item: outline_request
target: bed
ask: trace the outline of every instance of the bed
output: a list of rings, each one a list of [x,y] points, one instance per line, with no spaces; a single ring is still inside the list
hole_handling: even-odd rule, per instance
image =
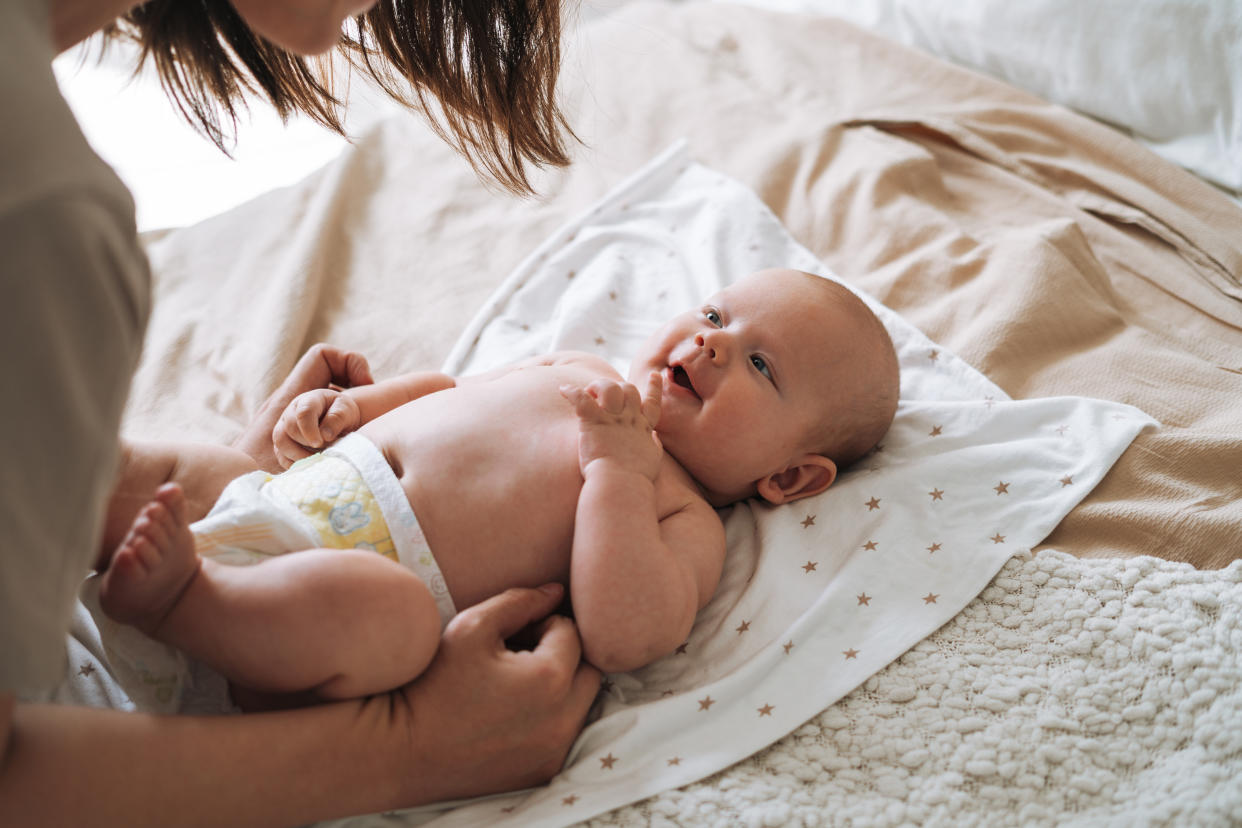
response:
[[[377,376],[432,365],[469,373],[509,354],[570,345],[622,354],[631,330],[615,305],[628,283],[638,309],[710,289],[714,277],[775,259],[837,277],[876,303],[903,351],[903,412],[887,446],[809,512],[771,530],[823,532],[818,542],[747,544],[773,518],[749,509],[729,527],[737,590],[700,619],[706,673],[655,665],[639,677],[612,677],[566,771],[549,788],[447,808],[360,817],[341,824],[839,824],[1238,823],[1242,812],[1242,418],[1242,129],[1237,12],[1206,3],[1094,4],[1089,11],[1048,0],[1016,17],[1001,4],[875,3],[803,2],[776,10],[716,3],[632,3],[579,28],[566,54],[562,92],[581,142],[571,169],[539,173],[540,200],[527,202],[489,190],[413,116],[393,116],[359,137],[349,152],[308,178],[200,223],[148,239],[156,280],[156,305],[124,428],[131,435],[230,441],[307,347],[321,340],[365,351]],[[982,532],[956,559],[938,537],[880,536],[893,521],[926,529],[946,490],[931,477],[949,422],[970,424],[950,460],[987,478],[944,531]],[[822,579],[765,629],[763,646],[741,644],[775,547]],[[930,586],[919,610],[868,622],[866,647],[843,643],[841,606],[871,606],[854,581],[880,570],[889,585]],[[108,681],[106,646],[82,612],[73,656],[105,667],[90,681],[70,676],[61,697],[122,706],[159,706]],[[1016,509],[1012,532],[984,511],[1018,493],[1031,469],[1058,484]],[[878,480],[914,480],[918,508],[883,519],[903,494],[866,491]],[[743,673],[773,675],[793,689],[775,705],[761,697],[770,683],[738,684]],[[718,690],[737,691],[731,719],[694,718],[727,708]],[[671,740],[703,730],[698,749]]]

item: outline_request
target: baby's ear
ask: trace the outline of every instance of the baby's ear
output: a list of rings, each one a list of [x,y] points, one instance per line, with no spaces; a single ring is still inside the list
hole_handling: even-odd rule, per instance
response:
[[[830,486],[835,480],[837,472],[836,464],[832,460],[817,454],[807,454],[798,458],[785,469],[767,476],[758,482],[757,491],[760,496],[775,506],[820,493]]]

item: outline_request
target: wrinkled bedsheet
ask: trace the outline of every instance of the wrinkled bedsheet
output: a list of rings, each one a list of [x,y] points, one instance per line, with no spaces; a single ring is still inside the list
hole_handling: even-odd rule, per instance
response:
[[[230,440],[309,344],[323,340],[365,351],[379,374],[436,366],[493,289],[547,235],[680,136],[697,159],[753,188],[799,241],[845,279],[884,302],[1017,398],[1075,394],[1127,402],[1156,417],[1165,427],[1139,438],[1106,479],[1049,537],[1046,545],[1085,558],[1149,555],[1216,568],[1238,557],[1242,502],[1242,299],[1242,210],[1211,188],[1101,125],[992,81],[831,20],[765,13],[748,7],[693,6],[635,5],[584,28],[566,58],[562,89],[581,142],[572,169],[541,174],[539,201],[520,200],[488,189],[412,115],[391,120],[364,136],[344,157],[300,184],[270,193],[221,216],[151,241],[158,300],[125,428],[130,434]]]

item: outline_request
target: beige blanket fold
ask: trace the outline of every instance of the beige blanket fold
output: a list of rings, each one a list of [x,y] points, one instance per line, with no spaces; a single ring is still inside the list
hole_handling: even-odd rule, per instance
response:
[[[797,239],[844,278],[860,286],[968,361],[1016,398],[1071,394],[1108,398],[1139,407],[1163,423],[1161,430],[1140,437],[1098,488],[1048,537],[1046,544],[1078,556],[1154,556],[1218,568],[1242,553],[1242,211],[1215,190],[1108,128],[1004,85],[829,19],[785,15],[720,4],[632,5],[582,29],[567,52],[561,92],[582,142],[572,169],[541,174],[542,199],[526,202],[490,191],[414,117],[389,120],[326,171],[207,222],[169,234],[150,247],[158,281],[156,310],[126,429],[131,433],[229,440],[306,346],[320,339],[367,352],[378,375],[439,365],[470,319],[505,276],[552,231],[681,136],[696,159],[752,187]]]

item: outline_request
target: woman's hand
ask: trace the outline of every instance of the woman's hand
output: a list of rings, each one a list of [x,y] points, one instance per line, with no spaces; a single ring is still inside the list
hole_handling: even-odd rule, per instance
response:
[[[436,771],[410,780],[409,801],[428,801],[427,791],[435,791],[430,799],[457,798],[524,788],[545,783],[560,770],[599,689],[601,673],[581,661],[581,646],[575,624],[565,616],[549,615],[559,605],[564,589],[554,584],[538,589],[511,589],[462,612],[447,626],[434,661],[419,679],[394,693],[394,700],[403,702],[410,717],[411,758],[425,751],[435,758]],[[531,650],[513,651],[505,641],[533,623],[539,640]]]
[[[373,380],[367,361],[363,354],[320,343],[313,346],[300,358],[287,377],[262,405],[251,422],[233,445],[253,458],[262,470],[274,473],[279,472],[282,467],[274,450],[274,431],[279,419],[297,396],[308,391],[336,387],[340,389],[372,384]]]

